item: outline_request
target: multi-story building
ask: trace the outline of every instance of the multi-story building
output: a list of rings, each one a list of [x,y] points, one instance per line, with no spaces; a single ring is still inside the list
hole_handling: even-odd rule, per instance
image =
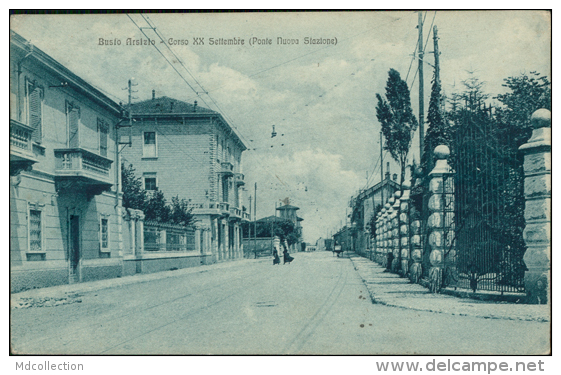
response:
[[[290,250],[294,252],[302,250],[302,244],[301,240],[302,236],[302,228],[301,223],[304,219],[298,216],[296,212],[300,208],[289,204],[289,200],[286,200],[284,205],[277,207],[276,210],[278,210],[280,214],[280,218],[288,220],[293,223],[297,233],[299,239],[296,243],[292,245]]]
[[[16,33],[11,32],[10,41],[10,252],[11,290],[16,291],[38,287],[120,276],[122,271],[120,256],[122,250],[121,221],[121,199],[119,184],[120,172],[117,147],[117,127],[121,114],[119,105]]]
[[[369,188],[360,192],[356,197],[350,199],[349,206],[352,210],[350,215],[354,250],[360,254],[366,256],[367,252],[371,248],[369,226],[369,222],[376,213],[378,208],[381,208],[394,194],[400,187],[397,181],[397,174],[394,174],[392,179],[390,179],[389,164],[384,180]]]
[[[166,97],[157,97],[152,90],[152,98],[132,105],[131,147],[124,148],[123,155],[125,162],[132,165],[143,182],[145,190],[149,191],[157,189],[163,192],[168,200],[176,196],[189,200],[201,234],[199,240],[202,253],[208,255],[214,261],[243,257],[240,222],[250,218],[243,205],[242,187],[245,183],[241,162],[242,152],[248,148],[220,113],[198,106],[196,100],[193,104]]]

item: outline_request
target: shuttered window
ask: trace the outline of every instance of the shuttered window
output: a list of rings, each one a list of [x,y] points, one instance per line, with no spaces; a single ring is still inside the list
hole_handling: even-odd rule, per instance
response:
[[[99,151],[101,156],[107,156],[108,138],[108,131],[109,129],[107,123],[101,119],[98,118],[98,124],[99,146]]]
[[[67,106],[68,136],[68,148],[77,148],[80,146],[79,135],[79,124],[80,112],[79,108],[69,104]]]
[[[108,219],[106,218],[101,218],[100,221],[100,246],[102,251],[107,251],[109,248],[109,236]]]
[[[43,131],[42,126],[42,107],[43,89],[31,83],[28,83],[28,102],[29,126],[35,129],[34,130],[32,136],[32,140],[35,142],[40,143],[42,140]]]
[[[37,210],[29,210],[29,250],[33,252],[39,252],[43,250],[42,235],[42,212]]]
[[[156,133],[154,132],[144,132],[143,135],[144,139],[143,146],[143,157],[157,157],[157,148]]]

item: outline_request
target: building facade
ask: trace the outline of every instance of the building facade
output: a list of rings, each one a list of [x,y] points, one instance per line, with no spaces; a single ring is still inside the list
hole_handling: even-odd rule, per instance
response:
[[[11,288],[13,292],[39,287],[121,276],[122,270],[120,258],[122,249],[120,175],[117,146],[117,128],[121,115],[120,106],[46,54],[12,31],[10,37],[10,256]]]
[[[370,241],[371,232],[370,234],[369,222],[376,213],[377,207],[381,208],[393,195],[399,189],[399,185],[396,181],[397,177],[396,173],[391,180],[390,173],[387,172],[384,180],[369,188],[361,192],[350,200],[349,206],[351,207],[352,211],[350,216],[354,251],[364,256],[368,256],[367,251],[372,249]]]
[[[217,112],[198,106],[196,101],[192,104],[167,97],[156,97],[154,90],[151,99],[131,105],[132,126],[130,130],[131,146],[123,149],[123,159],[125,163],[132,164],[138,177],[142,178],[144,188],[149,192],[157,189],[163,192],[168,200],[175,196],[189,200],[199,233],[197,240],[202,253],[212,262],[243,257],[240,221],[250,219],[243,205],[242,187],[245,183],[242,166],[242,154],[247,148],[227,121]]]

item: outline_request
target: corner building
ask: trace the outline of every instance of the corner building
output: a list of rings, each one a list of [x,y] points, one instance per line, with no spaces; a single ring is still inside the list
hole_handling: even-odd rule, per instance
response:
[[[117,147],[117,125],[121,116],[120,106],[16,33],[10,32],[10,281],[12,292],[41,287],[122,276],[121,254],[122,250],[120,175]]]
[[[157,189],[163,192],[168,200],[175,196],[189,200],[192,211],[196,219],[196,240],[207,263],[243,257],[241,225],[241,220],[249,220],[249,215],[243,204],[242,188],[245,183],[241,162],[242,154],[247,148],[226,120],[217,112],[198,106],[196,101],[192,104],[167,97],[157,97],[152,90],[152,99],[132,104],[131,147],[126,147],[123,151],[123,159],[125,163],[133,165],[136,175],[142,178],[144,188],[148,191]]]

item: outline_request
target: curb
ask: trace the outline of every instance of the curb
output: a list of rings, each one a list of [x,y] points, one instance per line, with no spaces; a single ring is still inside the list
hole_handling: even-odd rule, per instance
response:
[[[414,306],[410,304],[416,300],[404,298],[403,304],[395,301],[396,300],[386,298],[383,292],[381,294],[373,285],[383,286],[383,283],[378,282],[374,283],[369,281],[364,274],[366,268],[378,270],[379,265],[357,255],[355,256],[348,256],[350,260],[365,286],[373,303],[398,308],[461,316],[467,316],[488,319],[495,319],[542,322],[551,322],[551,311],[546,305],[529,305],[517,303],[508,303],[504,301],[502,303],[498,303],[493,299],[497,296],[481,293],[477,293],[473,296],[469,295],[474,293],[464,291],[444,290],[439,294],[430,294],[427,289],[418,284],[412,284],[403,282],[403,286],[408,286],[419,285],[418,292],[427,291],[426,295],[429,295],[437,301],[441,301],[446,300],[446,308],[419,306]],[[504,309],[503,305],[523,311],[517,313],[516,311],[500,313]],[[477,311],[479,302],[487,311]],[[508,299],[519,299],[519,295],[508,295]],[[354,258],[364,259],[369,262],[356,262]],[[395,280],[404,280],[396,275]],[[427,304],[427,300],[422,300],[421,304]],[[408,293],[404,287],[403,294]],[[398,293],[398,291],[393,290],[392,293]]]

